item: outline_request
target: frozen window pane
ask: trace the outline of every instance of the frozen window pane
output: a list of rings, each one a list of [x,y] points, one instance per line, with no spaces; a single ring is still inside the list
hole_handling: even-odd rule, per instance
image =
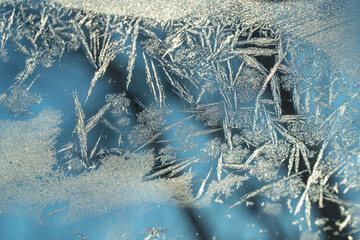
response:
[[[359,237],[360,142],[359,127],[359,77],[358,2],[354,0],[272,1],[245,0],[235,1],[153,1],[149,0],[119,1],[0,1],[0,179],[0,220],[5,229],[0,235],[4,239],[40,239],[31,235],[13,230],[6,222],[15,216],[30,220],[38,234],[41,224],[47,229],[61,232],[46,231],[44,239],[76,237],[80,239],[236,239],[314,239],[343,237],[351,240]],[[98,223],[96,228],[86,227],[94,222]]]

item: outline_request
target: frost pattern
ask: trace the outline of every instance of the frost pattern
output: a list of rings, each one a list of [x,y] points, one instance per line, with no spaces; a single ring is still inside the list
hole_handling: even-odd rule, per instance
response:
[[[264,214],[279,215],[286,207],[295,217],[304,214],[307,230],[302,232],[301,239],[316,238],[329,228],[332,220],[324,220],[320,225],[313,222],[313,208],[325,209],[328,204],[336,204],[341,215],[336,221],[332,234],[352,234],[359,231],[359,204],[347,199],[347,193],[358,193],[360,184],[359,175],[359,85],[356,80],[332,68],[333,55],[327,55],[312,42],[294,38],[289,29],[282,29],[260,18],[249,20],[256,12],[233,19],[191,17],[184,19],[165,21],[144,18],[102,14],[78,10],[44,2],[25,1],[18,3],[3,3],[0,14],[2,37],[0,43],[0,64],[6,64],[12,54],[5,52],[9,45],[25,58],[24,67],[11,82],[2,79],[8,88],[0,96],[0,103],[4,111],[16,117],[33,116],[28,120],[0,120],[1,195],[0,206],[3,211],[18,212],[18,206],[33,207],[33,218],[41,218],[41,208],[56,201],[67,202],[67,216],[73,220],[104,213],[117,208],[146,203],[175,203],[185,207],[202,207],[218,204],[233,208],[243,205],[251,207],[265,197],[267,202],[262,205]],[[39,68],[49,68],[65,54],[73,51],[82,51],[93,70],[88,89],[72,89],[74,127],[73,134],[66,136],[68,143],[59,148],[55,147],[56,137],[60,134],[61,114],[54,110],[43,110],[37,114],[30,112],[33,105],[40,104],[42,97],[29,91],[37,79],[32,77]],[[127,75],[120,82],[120,88],[95,99],[97,85],[106,81],[106,74],[119,55],[127,60],[127,66],[123,66]],[[157,226],[145,231],[148,239],[165,238],[166,230]],[[202,166],[206,173],[192,173],[192,167]],[[249,190],[246,185],[256,182],[257,188]],[[323,227],[318,233],[313,229],[315,225]],[[280,14],[270,20],[279,22]],[[136,95],[139,85],[144,93]],[[106,139],[115,136],[117,141]],[[174,97],[181,105],[174,104]],[[144,77],[135,78],[138,73]]]
[[[4,99],[1,103],[6,110],[11,114],[16,116],[20,114],[24,114],[28,113],[29,114],[28,110],[30,106],[32,106],[41,102],[41,97],[39,94],[35,94],[28,92],[29,88],[25,89],[21,86],[19,85],[10,90],[10,93],[7,97],[4,93]]]

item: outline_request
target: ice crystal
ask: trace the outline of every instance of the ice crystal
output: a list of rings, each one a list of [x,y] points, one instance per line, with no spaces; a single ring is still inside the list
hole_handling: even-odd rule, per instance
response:
[[[273,203],[267,202],[263,204],[263,212],[269,215],[280,215],[282,211],[282,205],[278,203]]]
[[[174,204],[189,208],[198,206],[209,207],[220,204],[236,209],[239,205],[256,206],[262,201],[262,212],[278,216],[283,213],[282,203],[286,202],[290,213],[308,226],[299,237],[305,239],[318,239],[322,233],[330,237],[359,231],[359,204],[349,199],[360,190],[359,167],[359,107],[358,58],[358,47],[351,41],[357,31],[353,18],[355,14],[348,5],[336,0],[292,1],[224,1],[177,1],[156,3],[149,1],[116,2],[57,1],[0,1],[0,66],[11,69],[8,75],[2,73],[0,101],[2,118],[20,118],[16,120],[0,120],[0,141],[1,211],[19,212],[19,206],[33,207],[34,218],[39,218],[41,208],[56,202],[66,202],[68,207],[62,211],[73,220],[131,206],[139,206],[145,203]],[[68,54],[83,54],[90,74],[85,89],[69,87],[72,94],[71,113],[66,110],[66,126],[73,124],[73,132],[64,129],[60,136],[61,112],[53,110],[32,111],[32,105],[42,108],[49,89],[32,90],[45,69],[60,69],[63,65],[58,63]],[[148,239],[165,238],[166,228],[155,227],[145,230]],[[317,208],[322,220],[318,230],[313,230],[315,213]],[[330,204],[337,205],[334,219],[328,219]],[[40,82],[46,86],[55,85],[55,80],[45,77]],[[20,69],[10,68],[14,58],[21,59]]]
[[[125,110],[126,110],[130,103],[130,101],[126,98],[124,93],[120,94],[107,94],[105,97],[106,102],[111,104],[112,109],[111,113],[115,116],[119,116],[122,115]]]
[[[214,127],[218,125],[222,118],[223,113],[222,112],[221,107],[217,106],[209,106],[211,107],[207,107],[204,111],[201,111],[196,117],[196,119],[203,121],[207,126]]]
[[[30,181],[43,174],[46,174],[46,170],[50,172],[53,166],[56,162],[53,150],[55,142],[55,138],[60,132],[59,124],[61,121],[59,112],[52,110],[43,110],[37,117],[27,121],[18,121],[12,122],[8,120],[2,120],[0,125],[1,127],[1,139],[2,165],[2,180],[7,179],[6,182],[12,183],[11,178],[16,177],[17,181]],[[19,147],[24,150],[20,152]],[[14,173],[18,172],[18,176]],[[2,184],[6,184],[3,180]]]
[[[38,104],[42,101],[41,95],[34,93],[28,92],[29,88],[26,89],[22,86],[16,86],[10,90],[10,92],[1,103],[9,113],[16,116],[20,114],[29,114],[29,107],[30,107],[36,104]]]
[[[167,229],[166,229],[159,227],[157,225],[151,229],[144,229],[144,232],[148,234],[144,239],[146,240],[157,239],[166,239],[166,237]]]
[[[261,181],[269,181],[273,180],[277,178],[277,174],[279,166],[279,163],[275,161],[269,161],[262,157],[258,157],[254,162],[249,173],[252,175],[254,175]]]
[[[243,182],[247,180],[247,177],[234,175],[229,174],[229,175],[225,177],[225,178],[218,182],[214,180],[215,181],[211,181],[208,185],[208,190],[206,191],[202,201],[211,201],[212,197],[213,198],[215,194],[218,200],[220,196],[224,196],[226,198],[230,196],[235,190],[242,186]]]

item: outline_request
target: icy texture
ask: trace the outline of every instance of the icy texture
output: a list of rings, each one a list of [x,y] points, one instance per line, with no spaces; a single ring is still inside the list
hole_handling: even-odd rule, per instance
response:
[[[84,173],[77,176],[65,176],[62,171],[53,170],[57,162],[54,149],[55,137],[59,134],[60,128],[58,127],[61,122],[59,112],[51,110],[45,110],[36,117],[30,120],[13,122],[9,121],[0,121],[0,155],[2,162],[0,169],[1,185],[1,210],[6,211],[27,214],[31,205],[35,212],[30,212],[33,218],[39,218],[41,212],[36,212],[46,204],[57,201],[68,202],[69,214],[74,220],[80,217],[96,215],[116,208],[155,202],[157,203],[179,201],[184,205],[191,204],[190,186],[188,181],[192,178],[190,174],[186,174],[181,177],[174,178],[167,180],[157,180],[149,182],[142,181],[143,177],[151,170],[154,162],[154,157],[150,154],[125,153],[121,156],[112,155],[102,159],[98,170],[88,173]],[[27,211],[19,207],[23,205]]]
[[[211,207],[216,204],[232,209],[259,206],[266,215],[278,215],[286,211],[292,214],[302,233],[301,238],[315,238],[331,229],[331,235],[350,235],[359,231],[359,204],[346,196],[357,194],[360,188],[359,169],[359,123],[358,40],[355,34],[357,27],[353,19],[356,14],[350,8],[353,2],[315,0],[311,1],[237,1],[217,2],[165,1],[156,5],[150,1],[84,1],[33,2],[5,3],[0,10],[1,39],[0,48],[1,66],[11,63],[13,57],[18,55],[26,60],[12,79],[1,76],[4,91],[0,94],[1,118],[9,119],[0,121],[0,143],[1,211],[29,214],[38,220],[42,218],[42,208],[59,201],[67,204],[66,215],[71,221],[106,213],[112,210],[154,204],[174,204],[183,207]],[[44,109],[41,100],[46,97],[32,90],[42,76],[36,75],[40,70],[56,68],[64,55],[75,52],[84,54],[92,73],[83,87],[70,89],[71,113],[64,118],[73,129],[72,133],[63,129],[60,138],[61,115],[59,111]],[[328,210],[333,203],[340,215],[334,220],[324,216],[321,224],[314,223],[314,210]],[[148,239],[165,235],[166,229],[157,226],[145,231]],[[115,80],[106,75],[119,70],[122,74]],[[52,79],[41,79],[52,84]]]
[[[69,7],[89,10],[99,13],[134,16],[144,18],[153,18],[159,20],[172,20],[179,19],[190,16],[202,17],[207,16],[221,18],[226,18],[230,16],[239,16],[245,24],[249,25],[260,22],[269,22],[273,25],[281,29],[283,33],[305,40],[310,41],[329,55],[332,59],[333,63],[345,73],[352,77],[357,77],[359,70],[359,64],[355,64],[360,61],[359,46],[357,41],[359,29],[357,17],[360,9],[359,1],[355,0],[317,0],[307,1],[303,0],[295,1],[283,1],[233,0],[219,1],[215,0],[207,1],[202,0],[190,1],[186,0],[164,1],[139,0],[129,1],[119,0],[111,1],[83,0],[79,1],[65,0],[54,0]]]

